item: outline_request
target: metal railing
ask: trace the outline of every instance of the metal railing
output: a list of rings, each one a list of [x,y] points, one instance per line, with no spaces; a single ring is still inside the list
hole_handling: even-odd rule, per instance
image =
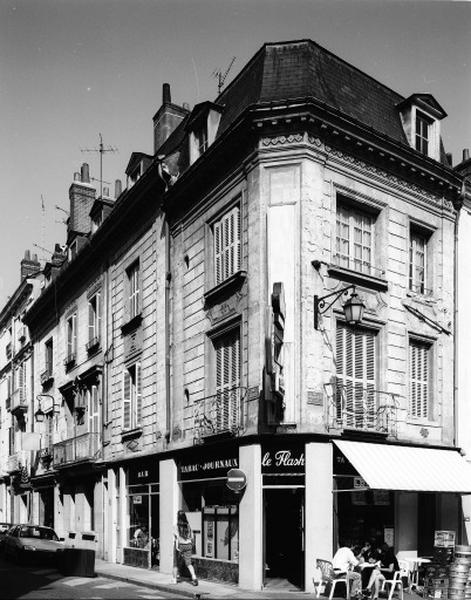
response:
[[[100,338],[96,336],[92,338],[87,342],[86,347],[87,352],[91,352],[99,348],[100,346]]]
[[[246,388],[237,387],[222,391],[214,395],[203,398],[195,402],[194,407],[194,436],[197,441],[210,436],[224,434],[239,435],[244,426],[245,416],[245,404]]]
[[[399,403],[395,394],[378,390],[353,382],[336,382],[324,386],[327,399],[327,420],[329,429],[352,430],[365,432],[386,434],[397,438],[397,430]]]
[[[95,432],[87,432],[87,433],[53,444],[53,466],[56,467],[82,461],[93,461],[97,459],[100,450],[99,437],[99,433]]]
[[[346,269],[353,270],[364,275],[368,275],[380,278],[385,277],[385,269],[378,267],[366,260],[353,257],[354,256],[342,255],[335,253],[332,258],[332,262],[333,266]]]

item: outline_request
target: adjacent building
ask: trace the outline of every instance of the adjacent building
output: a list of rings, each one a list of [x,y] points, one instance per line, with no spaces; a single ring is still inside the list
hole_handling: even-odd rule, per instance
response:
[[[430,94],[417,93],[405,98],[310,40],[265,44],[216,99],[189,108],[172,103],[168,84],[164,84],[162,104],[154,117],[154,153],[133,152],[127,167],[125,189],[97,197],[85,164],[71,185],[67,239],[45,268],[46,287],[24,316],[34,344],[34,428],[43,435],[31,472],[34,519],[53,524],[64,538],[92,540],[105,560],[173,571],[173,526],[178,508],[186,511],[194,533],[195,564],[200,577],[219,577],[256,591],[282,577],[302,588],[311,589],[315,558],[330,558],[342,538],[387,540],[399,550],[431,551],[435,529],[453,529],[466,539],[460,493],[471,493],[468,465],[458,450],[454,361],[456,320],[456,231],[462,179],[451,167],[441,144],[440,126],[447,113]],[[240,468],[243,491],[230,490],[226,474]],[[353,323],[346,310],[353,305],[364,310],[361,322]]]

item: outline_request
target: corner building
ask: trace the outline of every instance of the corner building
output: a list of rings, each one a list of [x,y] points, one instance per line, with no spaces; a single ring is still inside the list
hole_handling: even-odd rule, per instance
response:
[[[114,201],[88,207],[93,220],[86,241],[62,267],[54,285],[64,291],[73,265],[84,279],[80,294],[90,300],[89,288],[98,277],[103,293],[100,327],[104,328],[101,359],[80,363],[72,384],[96,375],[100,382],[98,421],[88,401],[80,410],[85,423],[98,429],[99,448],[88,463],[94,474],[95,529],[103,556],[109,561],[157,568],[170,575],[173,564],[173,527],[177,509],[185,509],[195,536],[195,565],[199,578],[218,577],[256,591],[280,578],[311,591],[315,558],[331,558],[342,537],[393,542],[396,550],[431,551],[435,529],[453,529],[465,540],[460,494],[471,492],[469,469],[457,448],[453,368],[454,321],[454,235],[461,181],[444,154],[439,130],[446,112],[430,94],[400,95],[309,40],[264,45],[220,95],[189,110],[171,102],[169,85],[164,84],[163,104],[154,117],[154,154],[132,153],[126,172],[127,188]],[[363,320],[356,327],[347,323],[342,307],[354,290],[365,306]],[[244,472],[247,486],[239,495],[226,487],[228,469],[236,467]],[[40,320],[41,299],[30,309],[29,326]],[[85,463],[76,457],[66,468],[78,474]],[[314,298],[334,294],[326,301],[314,315]],[[52,474],[56,486],[64,467],[53,463]],[[148,539],[137,539],[135,531],[144,526]],[[77,235],[68,233],[69,252]],[[66,409],[65,384],[59,389]]]

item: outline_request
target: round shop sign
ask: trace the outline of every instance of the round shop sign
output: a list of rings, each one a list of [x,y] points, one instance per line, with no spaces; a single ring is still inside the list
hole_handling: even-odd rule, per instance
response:
[[[246,476],[244,472],[239,469],[233,468],[228,471],[227,476],[226,486],[231,490],[235,492],[239,492],[243,490],[246,486]]]

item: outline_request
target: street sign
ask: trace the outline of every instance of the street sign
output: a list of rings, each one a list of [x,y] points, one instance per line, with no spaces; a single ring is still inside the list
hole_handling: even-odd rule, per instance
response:
[[[226,485],[229,489],[235,492],[240,492],[245,488],[246,484],[246,475],[242,470],[238,469],[230,469],[227,474],[227,478]]]

